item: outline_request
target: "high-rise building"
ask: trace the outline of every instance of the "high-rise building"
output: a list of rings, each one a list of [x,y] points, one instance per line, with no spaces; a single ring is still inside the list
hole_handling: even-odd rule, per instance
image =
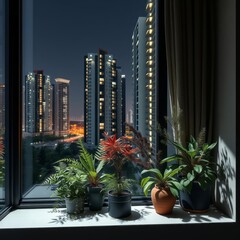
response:
[[[55,135],[59,136],[63,136],[68,134],[70,129],[69,107],[69,86],[70,80],[65,79],[61,78],[56,78],[55,81],[56,83],[54,87],[54,127]]]
[[[44,102],[43,104],[45,116],[44,117],[44,126],[45,132],[53,132],[53,126],[54,122],[53,117],[53,102],[54,104],[53,97],[53,91],[54,87],[53,84],[51,84],[50,76],[47,75],[45,79],[44,92]]]
[[[0,84],[0,134],[4,133],[5,127],[5,84]]]
[[[25,77],[24,95],[25,105],[24,103],[25,109],[24,113],[25,117],[25,122],[24,131],[26,135],[30,135],[53,134],[53,112],[52,105],[53,89],[50,80],[50,76],[44,75],[42,70],[37,70],[32,73],[28,73]]]
[[[147,87],[146,74],[146,17],[139,17],[133,32],[132,39],[132,70],[133,92],[133,125],[136,130],[140,131],[143,136],[145,136],[147,128],[146,129],[147,117],[147,101],[146,103],[147,92],[146,85]]]
[[[158,0],[147,0],[146,10],[147,14],[146,23],[147,27],[146,32],[146,61],[147,93],[147,137],[149,142],[152,149],[152,160],[156,161],[157,154],[159,146],[157,133],[156,128],[157,130],[158,119],[160,108],[158,100],[160,91],[159,90],[159,81],[160,81],[157,70],[159,62],[158,57],[158,48],[157,50],[159,36],[158,35],[158,11],[159,13],[158,6]]]
[[[84,63],[85,71],[84,75],[85,83],[85,92],[84,96],[85,100],[84,113],[84,139],[86,143],[88,148],[93,149],[99,144],[100,139],[103,139],[104,132],[108,132],[109,135],[113,134],[118,133],[117,128],[117,120],[118,116],[122,114],[122,109],[118,111],[118,105],[120,104],[123,108],[123,103],[117,103],[120,98],[123,100],[119,95],[123,95],[122,86],[123,85],[119,84],[124,82],[123,78],[118,81],[118,74],[116,62],[112,55],[108,54],[106,51],[99,49],[98,53],[90,53],[84,57]],[[123,130],[119,130],[120,133],[124,132]]]
[[[125,135],[125,131],[126,113],[126,77],[123,73],[122,75],[122,69],[121,67],[117,67],[117,137],[120,137]]]

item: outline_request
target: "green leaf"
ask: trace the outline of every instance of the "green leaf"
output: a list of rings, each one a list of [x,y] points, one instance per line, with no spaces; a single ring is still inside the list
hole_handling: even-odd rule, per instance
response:
[[[96,171],[98,173],[102,170],[106,162],[104,161],[99,161],[97,166]]]
[[[181,160],[183,157],[180,155],[177,154],[167,157],[160,161],[160,164],[162,164],[174,161]]]
[[[177,189],[180,190],[182,190],[183,187],[179,182],[175,181],[171,181],[170,185],[171,185]]]
[[[194,171],[198,172],[196,173],[201,173],[203,169],[204,168],[200,165],[195,165],[194,167]]]
[[[148,181],[143,185],[142,186],[144,195],[147,196],[150,189],[155,183],[154,181]]]
[[[189,143],[188,146],[188,148],[190,152],[194,152],[195,149],[194,148],[192,143]]]
[[[178,190],[174,188],[170,188],[170,190],[174,197],[178,197],[179,195],[179,191]]]
[[[189,173],[187,174],[187,178],[190,182],[194,180],[195,176],[193,174]]]
[[[212,143],[210,146],[208,146],[207,150],[209,151],[213,149],[217,144],[217,142]]]
[[[175,169],[173,169],[169,168],[171,169],[166,169],[164,173],[163,180],[167,181],[167,180],[175,175],[181,171],[182,167],[181,166]]]
[[[187,149],[185,148],[180,144],[174,141],[173,144],[175,147],[183,153],[184,153],[189,156],[189,153]]]
[[[188,180],[183,180],[182,183],[183,186],[186,187],[191,183],[191,181],[187,179]]]
[[[153,169],[143,170],[141,173],[142,175],[146,173],[151,173],[155,174],[156,177],[161,180],[162,178],[163,180],[163,176],[161,172],[159,172],[161,171],[155,168],[151,168]]]
[[[142,188],[143,187],[145,187],[143,186],[147,184],[147,182],[152,181],[153,181],[153,178],[151,177],[146,177],[142,179],[140,184]]]

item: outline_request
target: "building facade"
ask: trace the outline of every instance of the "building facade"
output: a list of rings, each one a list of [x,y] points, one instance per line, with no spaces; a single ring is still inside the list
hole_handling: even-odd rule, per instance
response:
[[[50,76],[47,75],[45,76],[42,70],[35,70],[32,74],[32,72],[28,73],[25,77],[24,94],[24,117],[25,121],[24,131],[25,135],[30,135],[34,136],[45,134],[53,134],[53,110],[52,106],[53,90],[50,79]]]
[[[125,135],[126,129],[125,123],[126,121],[126,77],[123,73],[122,75],[122,69],[121,67],[117,67],[117,137],[120,137]]]
[[[84,90],[85,88],[84,97],[85,102],[84,109],[84,139],[89,149],[94,149],[99,143],[100,139],[104,138],[103,134],[106,132],[110,135],[125,132],[121,129],[117,130],[118,126],[118,116],[122,116],[122,112],[123,104],[125,107],[125,103],[117,103],[119,99],[123,100],[122,97],[123,92],[122,87],[123,79],[118,81],[118,74],[116,61],[112,55],[99,48],[98,53],[90,53],[84,57],[84,80]],[[121,110],[118,110],[118,105],[120,104],[122,106]],[[121,97],[118,97],[120,93]]]
[[[159,85],[160,87],[159,68],[159,51],[158,47],[159,43],[159,0],[147,0],[146,11],[147,15],[146,20],[146,63],[147,93],[147,108],[146,106],[147,112],[147,137],[149,142],[152,149],[152,160],[156,162],[157,160],[157,154],[159,150],[160,146],[160,140],[158,136],[157,129],[158,121],[159,123],[161,116],[161,111],[163,115],[165,112],[161,108],[161,104],[166,104],[166,101],[162,103],[159,102],[160,96],[160,92]]]
[[[65,79],[61,78],[56,78],[55,80],[54,93],[54,129],[55,135],[59,136],[63,136],[68,134],[70,129],[69,107],[69,86],[70,80]]]
[[[146,132],[147,130],[146,126],[147,122],[147,104],[146,100],[147,96],[147,92],[146,85],[147,87],[146,70],[146,17],[139,17],[133,32],[132,39],[132,71],[133,93],[133,125],[136,130],[140,131],[143,136],[146,136]]]

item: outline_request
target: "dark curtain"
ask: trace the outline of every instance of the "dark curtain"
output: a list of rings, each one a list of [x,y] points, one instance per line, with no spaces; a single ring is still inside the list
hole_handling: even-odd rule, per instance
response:
[[[170,98],[170,106],[172,115],[172,119],[175,127],[174,134],[175,140],[181,141],[185,145],[189,140],[190,134],[197,138],[200,131],[205,128],[206,132],[205,141],[212,142],[214,95],[214,21],[214,9],[212,0],[165,0],[165,31],[168,78],[168,82]]]

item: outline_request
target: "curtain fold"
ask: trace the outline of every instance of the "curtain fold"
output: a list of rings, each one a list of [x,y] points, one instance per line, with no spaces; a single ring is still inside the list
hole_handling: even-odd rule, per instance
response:
[[[165,7],[164,12],[165,16],[165,30],[168,82],[170,98],[170,106],[173,123],[175,127],[174,134],[174,138],[184,144],[188,143],[190,135],[197,138],[200,131],[204,128],[206,129],[206,136],[205,141],[212,142],[214,91],[214,44],[214,14],[213,1],[205,0],[165,0]]]

